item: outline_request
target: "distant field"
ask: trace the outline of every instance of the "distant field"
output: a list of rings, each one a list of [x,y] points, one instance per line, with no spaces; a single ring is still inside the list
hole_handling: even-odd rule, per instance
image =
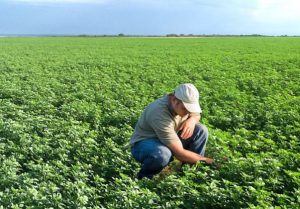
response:
[[[43,38],[0,38],[0,208],[183,208],[276,208],[299,208],[300,197],[300,38],[279,37],[203,38]],[[184,166],[183,171],[171,173],[165,176],[158,176],[152,180],[145,179],[138,181],[133,179],[139,168],[139,164],[133,160],[127,146],[135,124],[146,105],[163,95],[174,90],[177,85],[186,82],[195,84],[200,91],[200,102],[203,110],[202,122],[209,127],[210,134],[206,153],[217,161],[222,167],[209,167],[199,163],[195,167]],[[225,155],[229,161],[222,161]]]

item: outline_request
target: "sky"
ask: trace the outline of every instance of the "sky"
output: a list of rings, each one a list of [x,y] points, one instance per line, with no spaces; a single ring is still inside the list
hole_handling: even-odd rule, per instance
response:
[[[271,35],[300,35],[300,0],[0,0],[0,35],[24,35],[28,34],[45,35],[116,35],[120,33],[128,35],[155,35],[178,34],[188,34],[209,35],[213,34],[226,35],[248,35],[252,34]]]

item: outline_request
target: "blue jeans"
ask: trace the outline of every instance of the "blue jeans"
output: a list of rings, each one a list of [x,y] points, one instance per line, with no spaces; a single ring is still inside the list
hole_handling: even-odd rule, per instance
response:
[[[131,150],[133,157],[142,164],[142,168],[137,175],[137,178],[140,179],[144,177],[152,178],[156,174],[157,174],[166,166],[171,162],[173,158],[171,150],[167,146],[160,142],[160,140],[156,138],[149,139],[145,139],[134,144]],[[207,127],[201,124],[196,124],[193,134],[190,138],[183,140],[181,139],[184,149],[186,149],[204,156],[205,152],[205,148],[208,137],[208,132]],[[180,133],[177,134],[180,135]]]

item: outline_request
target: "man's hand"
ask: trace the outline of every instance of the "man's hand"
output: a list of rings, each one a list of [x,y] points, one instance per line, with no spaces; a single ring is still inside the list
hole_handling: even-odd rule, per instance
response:
[[[205,161],[206,163],[210,165],[214,163],[214,160],[210,158],[206,158]]]
[[[200,116],[192,116],[190,117],[185,121],[183,123],[179,128],[178,131],[182,131],[180,135],[181,138],[183,139],[187,139],[191,137],[194,131],[195,125],[199,122],[200,118]]]

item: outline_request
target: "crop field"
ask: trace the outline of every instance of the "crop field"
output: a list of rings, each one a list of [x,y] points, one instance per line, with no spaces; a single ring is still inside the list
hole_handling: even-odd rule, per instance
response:
[[[207,38],[117,38],[69,37],[41,37],[37,38],[0,38],[0,208],[180,208],[300,208],[300,37],[241,37]],[[208,166],[198,162],[195,166],[184,165],[182,169],[173,169],[176,165],[170,165],[169,169],[151,180],[147,179],[138,180],[134,178],[140,166],[131,156],[128,144],[136,122],[147,105],[164,94],[172,92],[179,83],[192,83],[200,90],[200,103],[203,110],[201,122],[210,129],[206,155],[215,159],[218,165]]]

